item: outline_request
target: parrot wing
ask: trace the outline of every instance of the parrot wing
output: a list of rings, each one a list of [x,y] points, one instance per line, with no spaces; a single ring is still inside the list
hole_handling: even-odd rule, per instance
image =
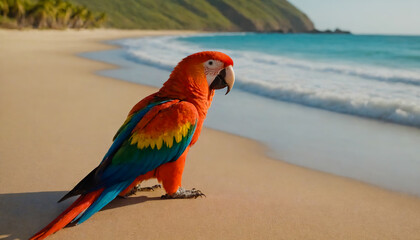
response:
[[[118,176],[121,171],[121,167],[125,167],[129,172],[134,171],[132,177],[136,178],[137,176],[148,172],[167,162],[174,161],[181,155],[190,143],[195,130],[198,117],[197,111],[194,105],[184,101],[172,100],[153,107],[142,117],[140,121],[136,121],[136,116],[131,117],[131,121],[138,122],[133,128],[129,122],[115,139],[113,146],[118,146],[118,149],[110,149],[105,158],[99,167],[96,173],[105,184],[109,181],[113,184],[115,180],[126,178],[126,172],[123,172],[124,175]]]
[[[161,165],[178,159],[189,145],[193,136],[197,124],[198,114],[197,110],[194,105],[186,101],[174,100],[169,100],[150,104],[144,108],[130,115],[119,131],[112,145],[99,166],[89,174],[71,191],[63,197],[60,201],[72,196],[80,194],[85,194],[100,189],[104,189],[102,193],[94,203],[82,214],[79,217],[78,223],[83,222],[107,204],[134,181],[136,177],[157,168]]]

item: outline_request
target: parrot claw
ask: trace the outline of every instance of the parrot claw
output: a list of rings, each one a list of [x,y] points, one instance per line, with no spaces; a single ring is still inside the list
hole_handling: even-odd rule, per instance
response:
[[[137,190],[136,188],[138,187],[135,187],[131,190],[129,190],[131,191],[124,195],[120,195],[117,197],[120,197],[126,199],[131,196],[136,194]]]
[[[161,196],[161,199],[182,199],[193,198],[195,199],[199,197],[206,197],[206,195],[199,190],[198,190],[194,188],[190,190],[186,190],[180,187],[178,190],[178,191],[171,195],[167,194]]]
[[[160,184],[155,185],[150,187],[140,187],[140,184],[138,185],[133,189],[136,189],[138,191],[154,191],[155,189],[162,188]]]
[[[161,185],[158,184],[150,187],[141,187],[140,184],[138,184],[129,192],[123,196],[118,196],[125,199],[126,199],[131,196],[136,194],[137,192],[144,191],[149,191],[147,192],[153,191],[158,188],[161,188]]]

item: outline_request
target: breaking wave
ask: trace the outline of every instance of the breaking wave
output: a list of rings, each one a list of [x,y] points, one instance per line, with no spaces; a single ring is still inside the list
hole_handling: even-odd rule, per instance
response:
[[[299,59],[262,53],[260,52],[216,49],[228,54],[235,60],[235,70],[237,77],[236,87],[245,91],[278,100],[290,102],[337,112],[366,117],[412,126],[420,127],[420,71],[401,69],[394,69],[369,65],[341,64],[333,62],[316,62],[306,59]],[[184,57],[197,51],[208,50],[182,40],[188,35],[181,37],[156,37],[120,40],[118,43],[126,49],[127,59],[171,71],[176,64]]]

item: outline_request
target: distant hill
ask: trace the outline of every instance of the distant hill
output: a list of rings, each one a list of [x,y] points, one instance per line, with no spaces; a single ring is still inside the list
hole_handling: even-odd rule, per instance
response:
[[[301,11],[285,0],[126,0],[122,1],[114,0],[69,0],[72,2],[78,3],[86,6],[93,11],[106,12],[108,19],[106,26],[116,28],[139,29],[180,29],[203,30],[226,31],[268,31],[291,32],[305,32],[314,30],[314,26],[311,20]]]

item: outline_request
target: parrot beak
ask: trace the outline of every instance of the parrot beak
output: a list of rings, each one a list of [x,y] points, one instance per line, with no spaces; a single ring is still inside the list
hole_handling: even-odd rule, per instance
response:
[[[235,75],[233,69],[234,68],[230,65],[222,70],[215,78],[211,84],[210,87],[210,89],[221,89],[227,87],[227,91],[225,95],[227,95],[233,87],[235,79]]]

